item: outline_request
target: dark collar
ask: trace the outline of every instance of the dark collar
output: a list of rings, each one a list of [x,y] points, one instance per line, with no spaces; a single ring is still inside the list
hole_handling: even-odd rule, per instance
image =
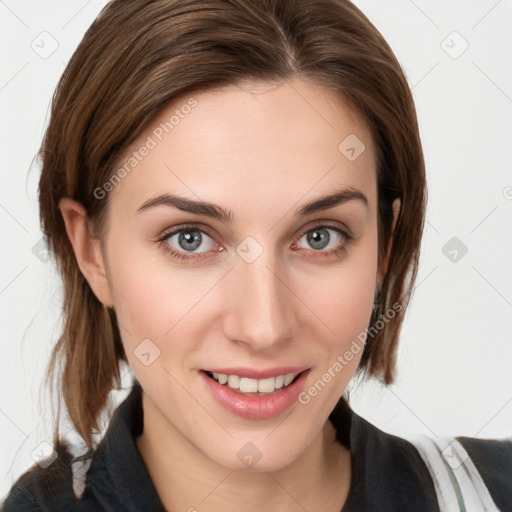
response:
[[[352,481],[348,497],[342,512],[370,511],[375,512],[397,512],[401,511],[428,512],[440,512],[434,486],[428,470],[415,447],[409,442],[401,438],[385,433],[351,411],[350,445],[352,470]]]
[[[85,492],[82,498],[86,501],[90,500],[98,503],[107,510],[124,510],[128,512],[138,512],[144,510],[159,512],[167,512],[157,493],[146,466],[136,445],[135,438],[141,434],[143,429],[142,390],[140,385],[136,380],[131,392],[115,411],[106,433],[96,449],[87,475]],[[112,508],[107,508],[107,503]]]
[[[353,412],[343,399],[329,417],[337,432],[337,439],[341,444],[350,445],[352,465],[352,481],[349,493],[343,512],[361,512],[367,510],[374,512],[397,512],[403,510],[419,512],[439,512],[433,484],[427,469],[415,448],[407,441],[383,432]],[[135,439],[143,431],[142,390],[139,383],[135,381],[132,391],[116,410],[106,433],[94,454],[87,476],[87,485],[83,499],[111,505],[113,510],[165,512],[144,462],[136,446]]]

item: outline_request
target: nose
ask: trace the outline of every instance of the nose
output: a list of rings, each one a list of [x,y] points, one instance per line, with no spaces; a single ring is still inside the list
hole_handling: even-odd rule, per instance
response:
[[[297,301],[287,282],[286,272],[276,263],[276,259],[269,251],[265,251],[254,261],[250,264],[240,257],[236,257],[235,266],[229,277],[229,284],[226,288],[228,308],[224,320],[224,333],[228,339],[249,345],[253,348],[260,351],[278,346],[295,336],[297,331],[298,319],[295,310]]]

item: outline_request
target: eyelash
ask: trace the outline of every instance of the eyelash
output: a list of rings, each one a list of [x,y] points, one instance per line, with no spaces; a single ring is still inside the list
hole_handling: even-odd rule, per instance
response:
[[[172,249],[166,242],[169,238],[178,233],[190,231],[197,231],[208,236],[215,241],[213,237],[206,231],[193,224],[189,224],[174,228],[170,231],[164,232],[157,242],[161,248],[173,258],[181,260],[200,260],[204,258],[210,257],[210,251],[189,254]],[[334,249],[327,251],[316,251],[312,249],[314,255],[306,256],[313,259],[328,257],[346,254],[355,237],[338,227],[325,223],[320,223],[302,233],[298,239],[299,240],[305,235],[319,228],[328,228],[340,234],[343,238],[341,245]]]

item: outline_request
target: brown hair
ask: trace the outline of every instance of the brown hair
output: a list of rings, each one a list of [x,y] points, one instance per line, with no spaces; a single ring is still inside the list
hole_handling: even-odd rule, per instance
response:
[[[114,0],[108,4],[89,28],[65,70],[53,98],[50,120],[40,152],[43,164],[39,187],[40,217],[47,245],[54,255],[64,283],[64,329],[52,353],[47,377],[53,377],[58,363],[62,363],[58,384],[71,420],[89,448],[93,447],[92,432],[98,430],[97,417],[106,404],[109,392],[119,381],[119,361],[126,360],[115,312],[99,302],[78,267],[58,206],[60,198],[69,197],[85,206],[94,235],[101,238],[109,199],[98,200],[93,192],[112,176],[116,161],[168,101],[181,95],[251,79],[270,81],[285,80],[294,76],[309,78],[343,95],[361,114],[371,130],[377,157],[380,261],[390,239],[393,200],[400,197],[402,205],[394,234],[388,269],[369,327],[398,303],[400,310],[368,339],[359,368],[387,384],[393,381],[398,336],[416,275],[426,203],[424,164],[413,99],[401,68],[388,44],[365,16],[348,0]]]

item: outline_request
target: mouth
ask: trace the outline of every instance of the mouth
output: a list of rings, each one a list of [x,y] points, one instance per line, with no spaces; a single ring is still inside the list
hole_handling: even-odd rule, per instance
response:
[[[204,391],[211,396],[221,406],[230,413],[252,420],[263,420],[278,416],[298,403],[297,398],[303,390],[311,368],[297,367],[283,367],[278,369],[269,370],[229,369],[222,369],[223,373],[211,370],[200,370],[199,374],[204,385]],[[250,378],[258,376],[263,378]]]
[[[226,387],[242,395],[251,396],[265,396],[270,395],[279,390],[289,388],[306,370],[296,373],[292,372],[261,379],[248,378],[233,374],[220,373],[211,371],[203,371],[209,378]]]

